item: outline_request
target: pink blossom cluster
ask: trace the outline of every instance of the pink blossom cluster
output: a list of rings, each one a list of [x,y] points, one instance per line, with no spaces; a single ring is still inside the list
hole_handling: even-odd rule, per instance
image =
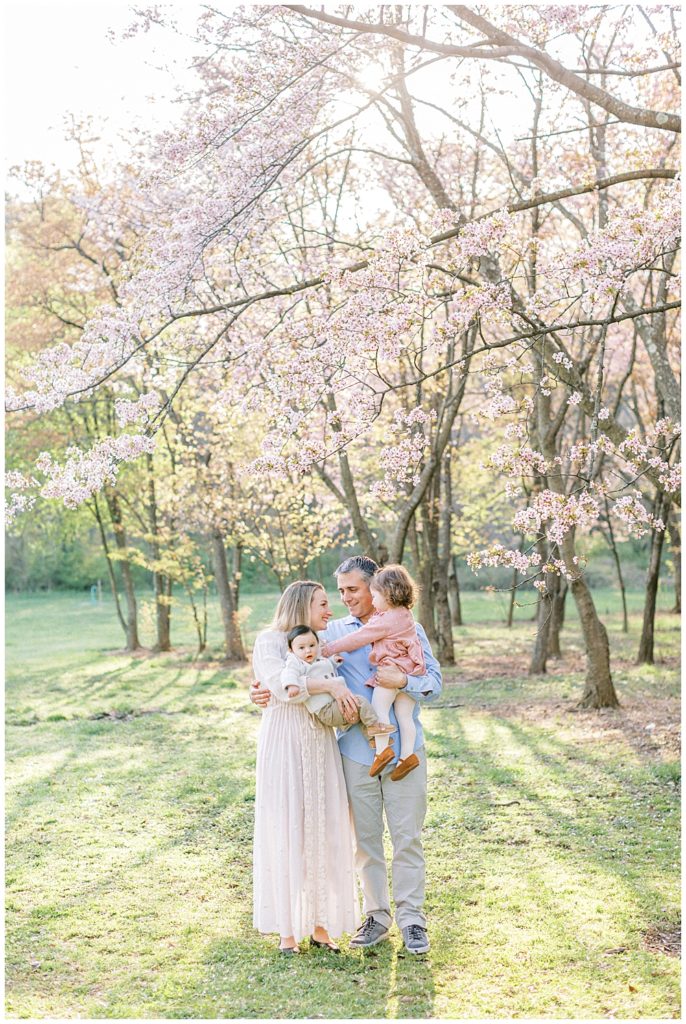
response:
[[[680,488],[681,480],[680,462],[671,466],[658,453],[661,449],[658,442],[662,439],[665,445],[680,435],[680,425],[663,418],[646,432],[645,438],[641,438],[637,429],[633,429],[621,443],[614,448],[615,452],[626,459],[633,471],[638,474],[642,472],[644,463],[658,471],[658,479],[667,492],[674,493]]]
[[[618,498],[614,503],[614,514],[629,527],[633,536],[640,537],[647,533],[648,529],[665,530],[665,525],[663,521],[647,511],[643,502],[641,492],[636,490],[633,495],[629,495]]]
[[[506,548],[499,542],[495,542],[489,548],[468,554],[466,561],[469,566],[476,575],[482,567],[496,567],[503,566],[514,569],[523,574],[527,573],[532,566],[538,566],[541,561],[541,554],[535,551],[528,553]]]
[[[162,400],[157,392],[147,392],[135,400],[117,399],[115,403],[115,410],[119,426],[123,427],[130,423],[141,421],[145,423],[149,421],[151,417],[155,415],[162,405]]]
[[[466,223],[455,238],[449,240],[450,264],[456,268],[464,268],[478,261],[481,257],[491,254],[500,254],[514,241],[516,224],[515,218],[505,209],[501,209],[488,216]],[[455,211],[447,210],[439,210],[431,219],[430,228],[431,234],[439,234],[455,226],[456,216]]]
[[[520,476],[529,477],[537,475],[544,475],[549,469],[548,463],[543,454],[527,445],[523,445],[516,448],[506,445],[502,445],[491,454],[484,463],[484,469],[494,469],[510,477]]]
[[[10,470],[5,473],[5,488],[11,492],[5,502],[5,522],[8,527],[19,515],[30,510],[35,503],[35,494],[29,493],[39,485],[36,480],[17,470]]]
[[[657,256],[671,250],[677,245],[680,234],[681,221],[680,184],[678,180],[672,185],[662,186],[649,209],[638,203],[623,204],[621,210],[611,214],[605,227],[593,233],[579,245],[564,271],[579,276],[588,294],[589,301],[613,293],[622,286],[627,276],[639,268],[650,265]]]
[[[596,305],[614,297],[623,288],[634,273],[651,265],[659,256],[670,252],[677,246],[680,233],[680,180],[657,186],[648,206],[641,202],[624,203],[610,214],[605,226],[589,234],[575,247],[567,249],[562,240],[554,237],[537,240],[539,282],[536,291],[527,297],[526,306],[529,315],[543,317],[549,321],[559,314],[568,315],[570,300],[577,299],[583,310],[591,315]],[[556,361],[570,369],[565,356],[558,353]]]
[[[483,415],[492,420],[500,416],[509,414],[517,410],[517,403],[513,397],[500,392],[494,396],[483,410]]]
[[[449,316],[445,323],[437,324],[434,331],[436,341],[442,343],[461,334],[477,320],[500,324],[508,324],[511,311],[511,300],[509,286],[505,282],[495,284],[487,283],[479,287],[467,287],[451,302]]]
[[[28,407],[40,412],[48,412],[59,407],[71,396],[86,396],[119,365],[131,355],[135,346],[137,326],[135,318],[124,309],[102,309],[90,322],[79,340],[71,345],[61,343],[44,349],[36,354],[32,363],[23,370],[23,377],[34,386],[20,395],[11,390],[7,397],[8,408],[15,409]]]
[[[560,544],[568,532],[578,527],[587,527],[598,518],[600,512],[597,500],[587,491],[570,495],[560,494],[549,489],[544,489],[533,496],[528,507],[520,510],[514,515],[513,526],[517,531],[526,534],[541,534],[545,525],[545,531],[549,539]]]
[[[553,37],[563,34],[574,34],[587,27],[595,12],[594,8],[583,5],[523,5],[519,6],[507,5],[493,8],[492,12],[497,12],[497,20],[501,22],[504,28],[517,39],[528,38],[536,45],[543,46]]]
[[[591,456],[595,457],[598,453],[603,452],[610,454],[614,453],[615,447],[611,439],[604,434],[600,434],[596,441],[591,441],[586,439],[573,443],[566,452],[565,456],[571,464],[582,464]]]
[[[554,362],[565,367],[566,368],[571,370],[573,366],[572,360],[561,351],[558,351],[553,354],[552,358]]]
[[[394,415],[392,431],[400,437],[396,444],[385,446],[380,454],[379,463],[384,475],[373,482],[369,492],[379,499],[391,501],[403,486],[413,485],[418,482],[421,465],[430,442],[430,429],[437,415],[434,410],[427,411],[418,406],[410,410],[397,410]]]
[[[67,448],[66,461],[60,465],[48,452],[43,452],[36,461],[36,469],[48,477],[41,490],[42,497],[61,499],[68,508],[75,508],[98,492],[108,483],[115,484],[120,463],[133,461],[145,453],[153,453],[155,446],[155,439],[142,435],[133,435],[123,434],[116,438],[108,438],[98,443],[87,452],[74,447]]]

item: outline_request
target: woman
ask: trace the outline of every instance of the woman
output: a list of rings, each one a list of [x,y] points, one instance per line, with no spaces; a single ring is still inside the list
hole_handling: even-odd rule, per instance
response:
[[[264,933],[279,932],[281,951],[287,954],[299,953],[298,941],[309,935],[313,944],[339,951],[330,937],[354,931],[359,923],[349,810],[341,761],[334,730],[320,724],[303,705],[309,695],[328,691],[338,700],[342,710],[354,721],[357,711],[353,695],[342,683],[332,680],[307,681],[307,691],[290,700],[279,681],[287,654],[286,633],[297,625],[306,623],[316,631],[323,630],[331,616],[327,596],[321,585],[307,580],[292,583],[281,596],[272,626],[256,638],[253,656],[254,676],[272,695],[263,715],[258,741],[254,849],[254,927]]]

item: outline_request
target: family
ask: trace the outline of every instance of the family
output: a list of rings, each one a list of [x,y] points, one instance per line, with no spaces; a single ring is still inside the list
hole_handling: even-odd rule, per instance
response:
[[[263,712],[257,751],[254,851],[254,927],[262,933],[278,933],[283,955],[300,953],[299,942],[308,937],[310,946],[339,952],[335,939],[351,932],[350,948],[370,947],[387,938],[393,921],[383,840],[385,816],[392,842],[392,890],[396,921],[408,952],[418,954],[429,950],[424,904],[425,867],[421,836],[427,801],[427,770],[419,705],[438,698],[442,685],[441,671],[423,630],[410,611],[416,596],[416,586],[403,566],[380,567],[365,555],[344,560],[335,573],[339,595],[349,614],[334,620],[323,585],[312,581],[297,581],[286,588],[279,601],[272,626],[257,637],[253,655],[254,681],[249,697]],[[364,920],[360,919],[355,867],[362,887]]]

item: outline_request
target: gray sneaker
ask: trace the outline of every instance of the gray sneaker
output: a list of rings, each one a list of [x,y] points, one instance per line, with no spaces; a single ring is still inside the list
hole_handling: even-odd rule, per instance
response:
[[[390,931],[377,921],[370,915],[360,927],[355,935],[350,942],[350,948],[367,948],[375,945],[388,937]]]
[[[405,947],[408,952],[414,954],[419,954],[429,952],[430,946],[426,928],[416,924],[402,928],[402,933]]]

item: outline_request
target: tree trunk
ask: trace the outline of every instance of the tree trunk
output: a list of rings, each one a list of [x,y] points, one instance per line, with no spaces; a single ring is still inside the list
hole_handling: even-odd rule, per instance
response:
[[[231,587],[234,600],[234,608],[237,612],[239,605],[240,587],[242,576],[242,545],[236,543],[232,550],[232,564]]]
[[[191,607],[198,643],[196,654],[197,657],[204,652],[206,648],[207,633],[206,626],[206,610],[203,618],[201,619],[191,586],[185,586]]]
[[[165,574],[156,573],[158,588],[156,595],[157,619],[157,639],[156,650],[160,652],[166,652],[171,650],[171,613],[172,579]]]
[[[245,661],[246,657],[241,637],[237,613],[237,602],[238,580],[233,586],[229,578],[224,540],[220,531],[215,531],[211,535],[215,576],[222,618],[224,635],[224,653],[227,661]],[[234,581],[236,578],[236,549],[234,549]],[[240,572],[240,555],[238,561],[238,575]]]
[[[457,556],[452,553],[452,518],[453,514],[451,449],[449,445],[445,453],[443,463],[443,484],[441,494],[442,501],[441,524],[442,571],[447,577],[447,596],[450,625],[450,650],[454,658],[454,648],[452,634],[452,626],[463,626],[460,589],[458,573]],[[439,635],[441,630],[439,626]]]
[[[581,708],[593,708],[618,707],[619,703],[611,676],[609,643],[607,631],[597,614],[590,590],[582,575],[572,581],[571,588],[577,609],[586,650],[586,673],[584,690],[578,705]],[[576,570],[573,562],[574,552],[574,542],[572,534],[568,533],[563,542],[563,552],[566,564],[571,571]]]
[[[553,588],[552,597],[552,610],[548,646],[548,654],[550,658],[561,658],[560,634],[564,624],[565,616],[565,606],[568,589],[567,579],[555,577],[556,584]]]
[[[546,584],[545,590],[538,592],[538,600],[536,612],[536,634],[529,666],[529,675],[536,675],[545,674],[547,670],[548,644],[552,611],[552,598],[551,581],[547,574],[542,577]],[[547,562],[547,545],[543,536],[538,539],[536,546],[542,563]]]
[[[338,452],[338,460],[341,482],[340,489],[327,472],[320,468],[318,470],[320,477],[334,494],[350,516],[355,534],[360,548],[360,553],[370,557],[379,564],[379,552],[376,541],[362,511],[358,497],[354,479],[350,466],[346,449],[343,445]],[[335,434],[341,433],[341,423],[336,417],[337,409],[335,393],[331,392],[327,396],[326,403],[330,413],[335,414],[330,423]]]
[[[444,454],[440,477],[436,479],[434,502],[439,505],[438,526],[434,529],[436,548],[435,556],[431,550],[428,555],[435,558],[435,569],[433,583],[435,603],[435,620],[437,636],[437,645],[436,656],[443,665],[451,665],[455,664],[454,645],[452,631],[452,619],[449,596],[449,574],[452,561],[451,553],[452,541],[452,507],[450,480],[451,469],[450,458],[450,448]]]
[[[158,568],[161,555],[158,532],[157,508],[152,455],[147,455],[146,460],[148,472],[148,491],[149,505],[148,512],[151,530],[151,544],[154,567],[152,571],[153,584],[156,606],[156,618],[157,640],[153,650],[157,652],[165,652],[171,650],[170,629],[170,614],[171,582]]]
[[[127,644],[127,650],[130,650],[127,623],[122,612],[112,558],[111,557],[108,542],[96,496],[94,496],[93,505],[94,516],[97,522],[102,545],[106,560],[109,580],[112,593],[115,605],[116,614],[125,635]]]
[[[414,559],[416,580],[420,589],[417,607],[417,618],[424,628],[429,642],[432,646],[436,645],[437,641],[433,607],[433,569],[430,559],[426,558],[423,548],[423,538],[417,529],[414,519],[410,523],[409,533]]]
[[[681,614],[681,553],[679,519],[672,507],[667,522],[667,526],[669,534],[669,543],[673,566],[674,583],[675,593],[675,603],[671,611],[676,614]]]
[[[434,589],[436,604],[436,619],[437,641],[436,656],[443,665],[455,665],[454,645],[452,633],[452,618],[450,609],[448,589],[448,576],[441,572],[434,581]]]
[[[458,573],[457,555],[451,555],[451,566],[448,578],[448,595],[450,603],[451,615],[451,621],[453,626],[460,626],[464,625],[461,602],[461,594]]]
[[[516,595],[518,575],[518,571],[515,566],[513,570],[509,604],[506,625],[508,628],[512,628],[514,617],[514,611],[516,600]],[[525,545],[525,536],[522,534],[518,549],[521,554],[524,551]]]
[[[128,540],[117,495],[112,489],[105,488],[105,497],[112,524],[116,546],[118,550],[118,559],[122,582],[126,599],[127,611],[125,631],[127,643],[127,650],[134,651],[140,648],[137,618],[137,603],[128,553]]]
[[[654,664],[654,631],[657,597],[662,551],[664,539],[664,530],[653,529],[651,535],[651,543],[649,563],[646,581],[646,594],[644,606],[643,621],[637,660],[637,664]],[[662,496],[658,493],[655,503],[655,510],[654,515],[659,518],[669,512],[669,503],[663,503]]]
[[[506,625],[509,629],[513,626],[514,611],[516,596],[517,579],[518,575],[516,567],[513,571],[512,584],[510,590],[510,595]]]
[[[626,590],[618,551],[613,530],[608,500],[605,497],[606,518],[608,529],[608,541],[613,557],[615,564],[622,603],[623,619],[622,631],[628,634],[628,611],[626,597]]]
[[[568,573],[572,577],[571,588],[579,617],[582,635],[585,643],[586,663],[585,685],[578,707],[589,708],[619,707],[619,703],[611,675],[609,641],[607,631],[598,616],[589,587],[575,564],[575,532],[571,530],[565,534],[560,551]],[[559,469],[549,475],[550,486],[559,494],[565,495],[564,484]],[[547,443],[544,449],[547,458],[555,451],[551,444]]]

